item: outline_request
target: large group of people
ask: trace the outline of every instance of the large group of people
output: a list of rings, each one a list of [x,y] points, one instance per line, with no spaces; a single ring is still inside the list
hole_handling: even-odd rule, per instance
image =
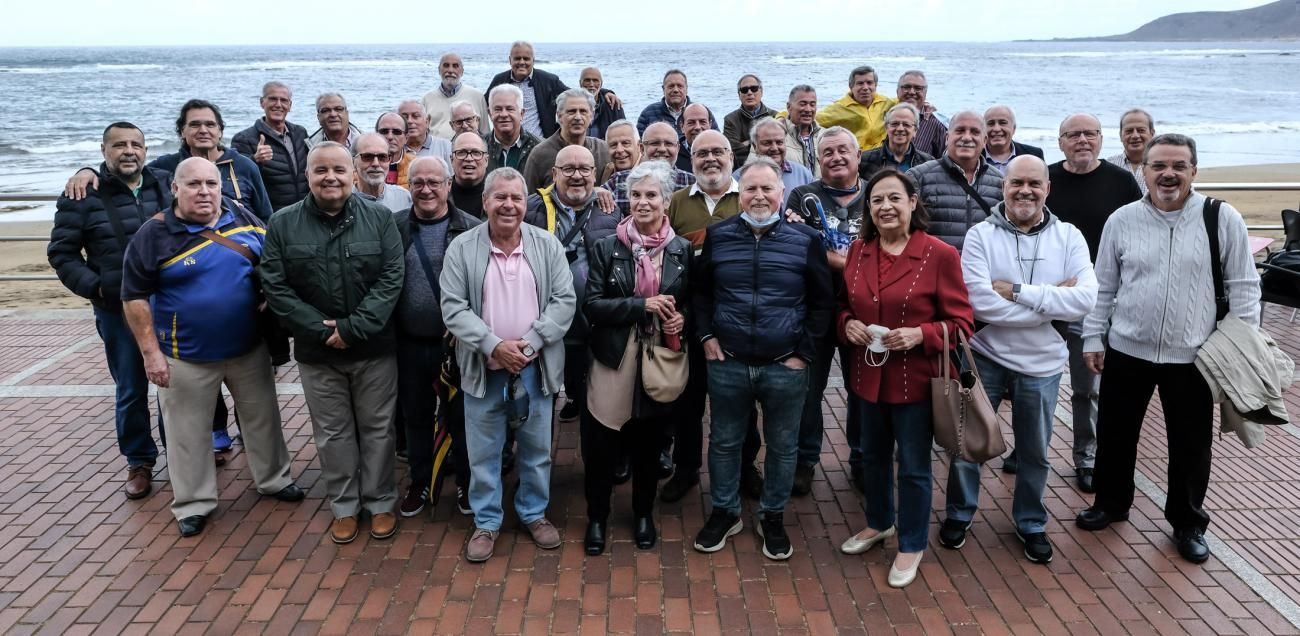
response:
[[[1171,425],[1167,519],[1185,559],[1205,561],[1212,394],[1192,362],[1214,327],[1215,302],[1194,139],[1156,133],[1151,114],[1136,108],[1120,115],[1122,153],[1102,160],[1102,123],[1091,113],[1070,114],[1059,123],[1060,162],[1047,166],[1040,149],[1015,140],[1016,114],[1005,104],[944,117],[930,104],[925,73],[907,69],[889,98],[869,65],[851,69],[846,94],[819,110],[816,88],[796,84],[781,111],[765,104],[761,77],[747,72],[737,82],[737,108],[721,118],[689,96],[686,72],[673,68],[663,75],[663,97],[631,120],[597,68],[582,69],[578,89],[534,66],[533,46],[519,41],[485,93],[464,83],[461,56],[444,54],[434,90],[378,115],[372,132],[353,125],[345,97],[332,91],[315,98],[316,132],[287,120],[295,102],[290,87],[275,80],[262,86],[262,117],[223,146],[224,120],[216,103],[191,98],[176,118],[181,150],[149,161],[144,132],[126,121],[109,124],[102,137],[103,163],[74,174],[58,204],[48,258],[69,290],[91,301],[117,392],[117,440],[128,465],[126,497],[148,496],[158,451],[149,422],[148,383],[156,384],[180,535],[198,535],[217,506],[215,467],[229,445],[222,385],[228,387],[258,493],[289,502],[305,497],[291,475],[272,374],[292,339],[337,542],[349,543],[363,530],[382,540],[429,505],[438,465],[455,474],[458,511],[474,518],[465,558],[489,560],[505,519],[506,472],[518,472],[513,508],[539,548],[558,548],[563,537],[548,515],[555,419],[579,422],[588,522],[583,542],[589,556],[607,550],[613,486],[631,480],[633,539],[641,550],[657,545],[654,500],[679,501],[709,475],[710,515],[694,537],[694,549],[713,553],[744,527],[742,498],[757,500],[753,522],[765,557],[786,560],[793,550],[783,513],[791,497],[809,494],[824,456],[823,398],[836,357],[849,395],[846,424],[851,482],[864,495],[864,529],[843,540],[842,551],[854,555],[897,536],[889,583],[902,588],[914,579],[930,538],[935,423],[929,381],[947,371],[976,371],[993,406],[1008,403],[1014,449],[1001,468],[1015,474],[1012,521],[1030,562],[1052,561],[1044,500],[1059,383],[1070,370],[1076,486],[1097,498],[1075,520],[1086,531],[1126,520],[1133,502],[1135,450],[1147,405],[1157,387]],[[1250,325],[1259,323],[1259,287],[1241,214],[1224,204],[1216,228],[1229,309]],[[962,548],[978,507],[981,465],[953,457],[937,541],[946,549]],[[968,336],[974,369],[950,354]],[[403,491],[397,460],[410,464]]]

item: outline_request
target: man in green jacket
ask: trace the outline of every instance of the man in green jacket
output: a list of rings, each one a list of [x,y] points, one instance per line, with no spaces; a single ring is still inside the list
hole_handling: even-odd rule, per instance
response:
[[[347,148],[335,142],[319,142],[307,156],[309,197],[278,212],[269,222],[261,267],[263,286],[269,305],[294,335],[294,348],[322,466],[322,475],[335,519],[330,532],[335,543],[348,543],[357,536],[361,509],[371,514],[371,536],[377,539],[389,538],[396,531],[393,420],[396,402],[395,334],[389,319],[397,303],[404,281],[403,244],[391,212],[380,204],[366,201],[352,192],[353,164]]]

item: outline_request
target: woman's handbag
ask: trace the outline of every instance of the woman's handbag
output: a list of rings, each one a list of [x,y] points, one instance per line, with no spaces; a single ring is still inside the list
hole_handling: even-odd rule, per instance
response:
[[[677,399],[684,391],[689,373],[687,361],[687,349],[683,347],[676,351],[661,344],[659,321],[655,318],[655,331],[648,336],[641,336],[641,378],[644,391],[653,401],[661,403],[670,403]]]
[[[999,421],[984,389],[965,334],[958,330],[959,355],[964,355],[969,369],[961,372],[957,378],[951,377],[950,347],[947,323],[941,322],[944,338],[944,351],[940,358],[942,377],[931,378],[931,393],[935,441],[949,453],[970,462],[981,464],[1004,453],[1007,448],[1001,434]]]

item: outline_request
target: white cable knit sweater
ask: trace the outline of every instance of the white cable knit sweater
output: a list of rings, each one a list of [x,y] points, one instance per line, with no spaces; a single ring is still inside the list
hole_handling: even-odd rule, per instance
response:
[[[1150,195],[1121,207],[1108,219],[1103,232],[1095,269],[1100,288],[1096,305],[1083,323],[1084,352],[1104,351],[1102,336],[1108,337],[1109,345],[1120,352],[1154,363],[1193,363],[1199,348],[1215,329],[1215,308],[1208,239],[1202,213],[1205,196],[1193,191],[1173,224],[1150,203]],[[1260,315],[1260,280],[1250,251],[1246,226],[1239,212],[1226,203],[1220,207],[1218,232],[1229,311],[1251,326],[1258,326]]]

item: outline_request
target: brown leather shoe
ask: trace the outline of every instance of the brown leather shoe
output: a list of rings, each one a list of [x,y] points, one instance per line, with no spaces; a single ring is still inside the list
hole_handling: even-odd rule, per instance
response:
[[[150,494],[152,490],[152,485],[151,481],[153,465],[136,465],[128,467],[128,477],[123,489],[124,493],[127,498],[132,500],[144,498]]]
[[[385,539],[390,537],[396,532],[397,524],[397,519],[395,514],[391,512],[372,514],[370,534],[374,539]]]
[[[351,542],[356,538],[359,528],[358,518],[355,516],[348,516],[350,517],[336,518],[332,524],[330,532],[332,540],[337,544],[346,544]]]
[[[466,557],[468,561],[477,563],[487,561],[493,554],[495,541],[499,533],[480,528],[476,528],[467,545],[466,552]]]
[[[551,549],[558,548],[562,542],[557,528],[544,517],[526,526],[533,540],[538,547],[544,549]]]

